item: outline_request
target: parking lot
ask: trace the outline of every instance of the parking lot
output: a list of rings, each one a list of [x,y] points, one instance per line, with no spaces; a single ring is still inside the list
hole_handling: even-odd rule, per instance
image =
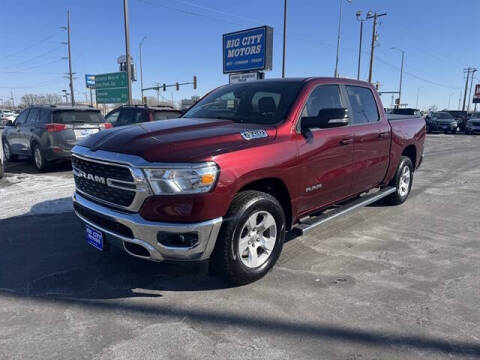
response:
[[[202,266],[151,263],[130,257],[118,250],[102,253],[86,244],[84,231],[71,210],[69,197],[73,188],[69,165],[60,165],[48,173],[39,175],[28,161],[6,164],[7,178],[0,183],[1,211],[0,226],[0,307],[0,358],[11,359],[184,359],[363,359],[467,359],[480,357],[480,268],[478,264],[480,257],[480,136],[436,134],[427,136],[424,163],[416,174],[410,199],[402,206],[392,207],[375,204],[333,221],[304,237],[290,237],[275,268],[262,280],[243,287],[231,287],[220,279],[208,275]]]

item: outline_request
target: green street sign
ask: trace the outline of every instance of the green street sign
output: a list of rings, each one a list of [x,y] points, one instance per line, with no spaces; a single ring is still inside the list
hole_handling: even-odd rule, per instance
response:
[[[115,73],[111,73],[95,75],[96,101],[101,104],[124,103],[128,101],[127,72],[117,72]]]
[[[96,89],[96,99],[97,103],[102,104],[127,103],[128,99],[128,88],[113,88],[111,89]]]

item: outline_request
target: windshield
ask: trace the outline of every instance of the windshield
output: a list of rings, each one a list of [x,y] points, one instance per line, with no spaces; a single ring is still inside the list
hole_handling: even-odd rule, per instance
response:
[[[453,119],[452,115],[451,115],[448,113],[437,113],[433,115],[435,116],[434,117],[438,118],[439,119]]]
[[[70,111],[57,111],[53,113],[53,122],[56,123],[68,124],[75,123],[101,123],[105,122],[104,118],[99,111]]]
[[[201,100],[185,113],[184,117],[189,118],[193,117],[212,118],[223,118],[238,122],[261,124],[274,124],[284,121],[298,93],[303,85],[301,81],[258,81],[248,83],[228,85],[220,88],[214,91]]]

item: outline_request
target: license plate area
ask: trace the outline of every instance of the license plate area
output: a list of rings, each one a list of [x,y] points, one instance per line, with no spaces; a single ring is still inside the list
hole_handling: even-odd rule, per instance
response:
[[[75,129],[74,131],[76,139],[77,138],[82,138],[96,133],[100,130],[96,129]]]
[[[104,237],[102,232],[87,225],[86,226],[86,237],[87,243],[91,245],[97,249],[98,250],[103,251],[104,249]]]

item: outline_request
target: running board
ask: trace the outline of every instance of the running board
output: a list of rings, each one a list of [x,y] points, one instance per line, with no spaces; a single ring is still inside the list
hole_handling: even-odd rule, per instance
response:
[[[366,206],[379,200],[395,192],[397,188],[393,187],[386,187],[374,193],[365,195],[359,198],[344,204],[325,213],[321,213],[320,215],[309,217],[304,220],[300,220],[299,224],[295,226],[293,230],[303,235],[313,230],[318,226],[359,208]]]

